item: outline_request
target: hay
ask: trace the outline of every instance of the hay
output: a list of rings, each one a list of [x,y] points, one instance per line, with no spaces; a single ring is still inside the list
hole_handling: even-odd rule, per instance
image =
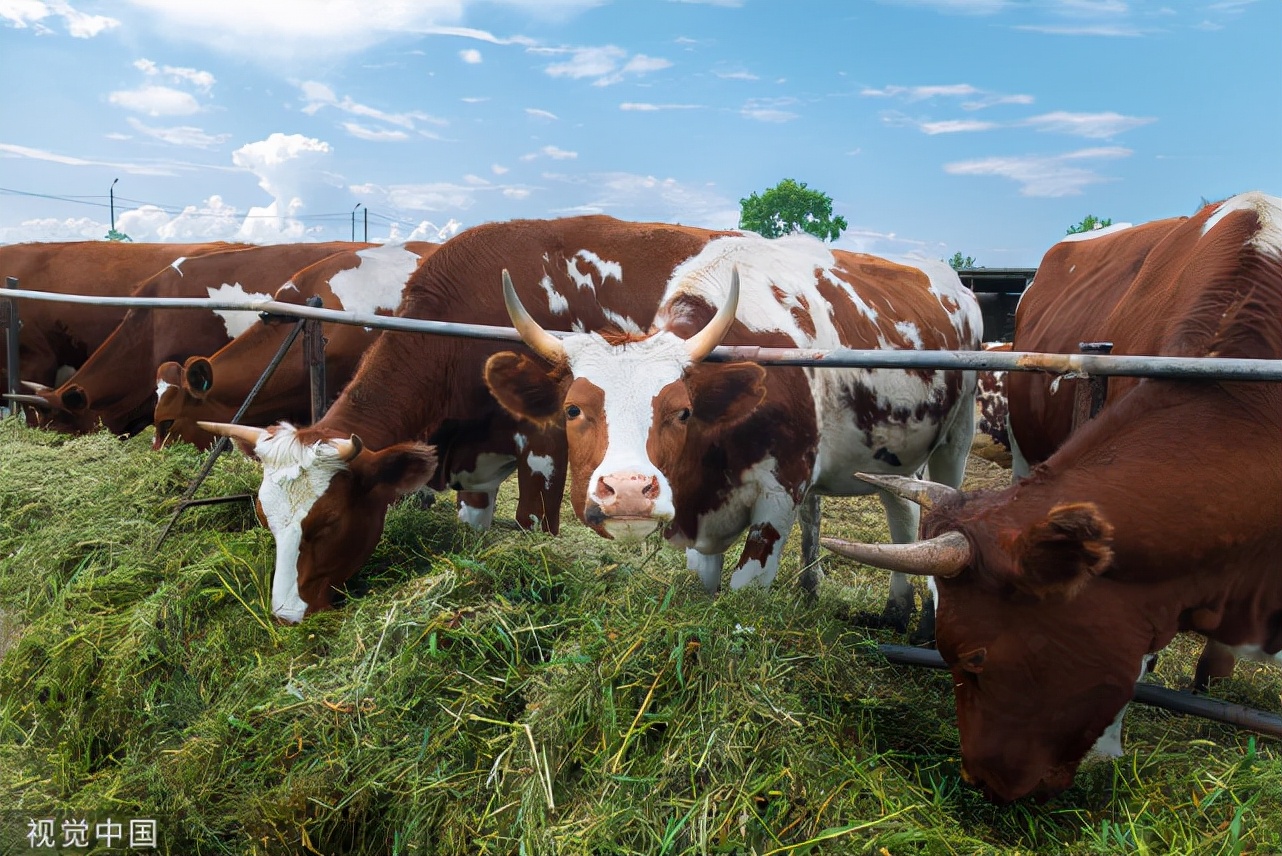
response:
[[[9,421],[0,425],[0,614],[9,627],[0,673],[0,847],[26,847],[27,819],[81,813],[158,819],[162,853],[795,853],[1235,852],[1282,849],[1282,748],[1229,728],[1148,709],[1130,713],[1127,757],[1082,773],[1077,786],[1048,805],[995,808],[961,783],[948,675],[894,667],[867,655],[871,644],[902,639],[854,626],[848,615],[882,606],[884,576],[829,556],[829,580],[815,603],[798,594],[795,537],[775,588],[706,596],[676,550],[618,547],[568,520],[560,539],[502,529],[477,536],[456,523],[448,503],[394,507],[382,543],[362,575],[370,593],[292,627],[269,621],[268,591],[273,544],[243,504],[190,510],[159,552],[151,547],[199,457],[184,446],[153,453],[145,436],[124,443],[103,435],[71,440],[28,430]],[[875,500],[825,501],[825,529],[846,537],[886,537]],[[1217,690],[1236,701],[1276,709],[1281,681],[1275,672],[1240,669]],[[234,456],[219,464],[203,495],[254,489],[256,467]],[[1196,642],[1182,639],[1160,672],[1168,684],[1187,680]],[[1008,472],[975,460],[967,484],[1008,479]],[[505,489],[499,513],[511,516],[514,497]]]

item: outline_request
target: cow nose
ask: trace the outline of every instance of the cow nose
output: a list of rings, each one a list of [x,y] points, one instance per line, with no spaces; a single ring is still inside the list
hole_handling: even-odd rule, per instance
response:
[[[618,473],[599,477],[592,497],[606,514],[612,516],[648,516],[653,509],[655,500],[659,498],[660,486],[657,476],[635,473]]]

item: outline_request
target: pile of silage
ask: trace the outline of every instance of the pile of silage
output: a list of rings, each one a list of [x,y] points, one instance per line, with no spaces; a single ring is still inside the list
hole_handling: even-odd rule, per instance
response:
[[[879,577],[855,578],[847,565],[813,604],[797,593],[795,559],[774,588],[706,596],[674,550],[622,548],[597,538],[569,518],[559,539],[502,529],[476,536],[457,523],[447,503],[395,507],[382,544],[362,576],[370,593],[294,627],[273,623],[267,603],[273,544],[244,504],[192,509],[159,550],[154,543],[200,456],[186,447],[152,453],[147,436],[123,443],[103,434],[69,441],[9,423],[0,427],[0,608],[16,628],[0,669],[0,798],[9,810],[0,846],[24,838],[28,818],[91,815],[158,819],[161,853],[701,853],[1118,851],[1118,840],[1159,849],[1191,840],[1215,849],[1282,846],[1282,768],[1276,744],[1249,742],[1249,735],[1156,712],[1140,713],[1129,734],[1136,755],[1082,774],[1076,788],[1047,806],[992,807],[960,783],[950,684],[945,674],[896,668],[866,655],[875,637],[849,620],[852,610],[875,608],[883,590]],[[201,495],[241,492],[257,486],[254,464],[228,455]],[[830,528],[848,535],[884,536],[842,528],[880,525],[877,514],[833,504]]]

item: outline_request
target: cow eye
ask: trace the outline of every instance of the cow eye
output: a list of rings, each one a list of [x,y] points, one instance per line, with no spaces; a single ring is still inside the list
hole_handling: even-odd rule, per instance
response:
[[[677,420],[684,423],[691,417],[691,410],[688,406],[680,410],[676,415]]]
[[[566,418],[574,419],[580,416],[582,411],[577,405],[568,405],[565,409]]]

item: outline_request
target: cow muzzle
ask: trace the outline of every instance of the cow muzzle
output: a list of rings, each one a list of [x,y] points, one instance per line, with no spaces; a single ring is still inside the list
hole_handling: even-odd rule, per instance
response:
[[[657,476],[638,473],[616,473],[598,477],[590,493],[585,511],[585,522],[615,540],[630,541],[644,539],[672,517],[671,503],[664,500],[662,487]]]

